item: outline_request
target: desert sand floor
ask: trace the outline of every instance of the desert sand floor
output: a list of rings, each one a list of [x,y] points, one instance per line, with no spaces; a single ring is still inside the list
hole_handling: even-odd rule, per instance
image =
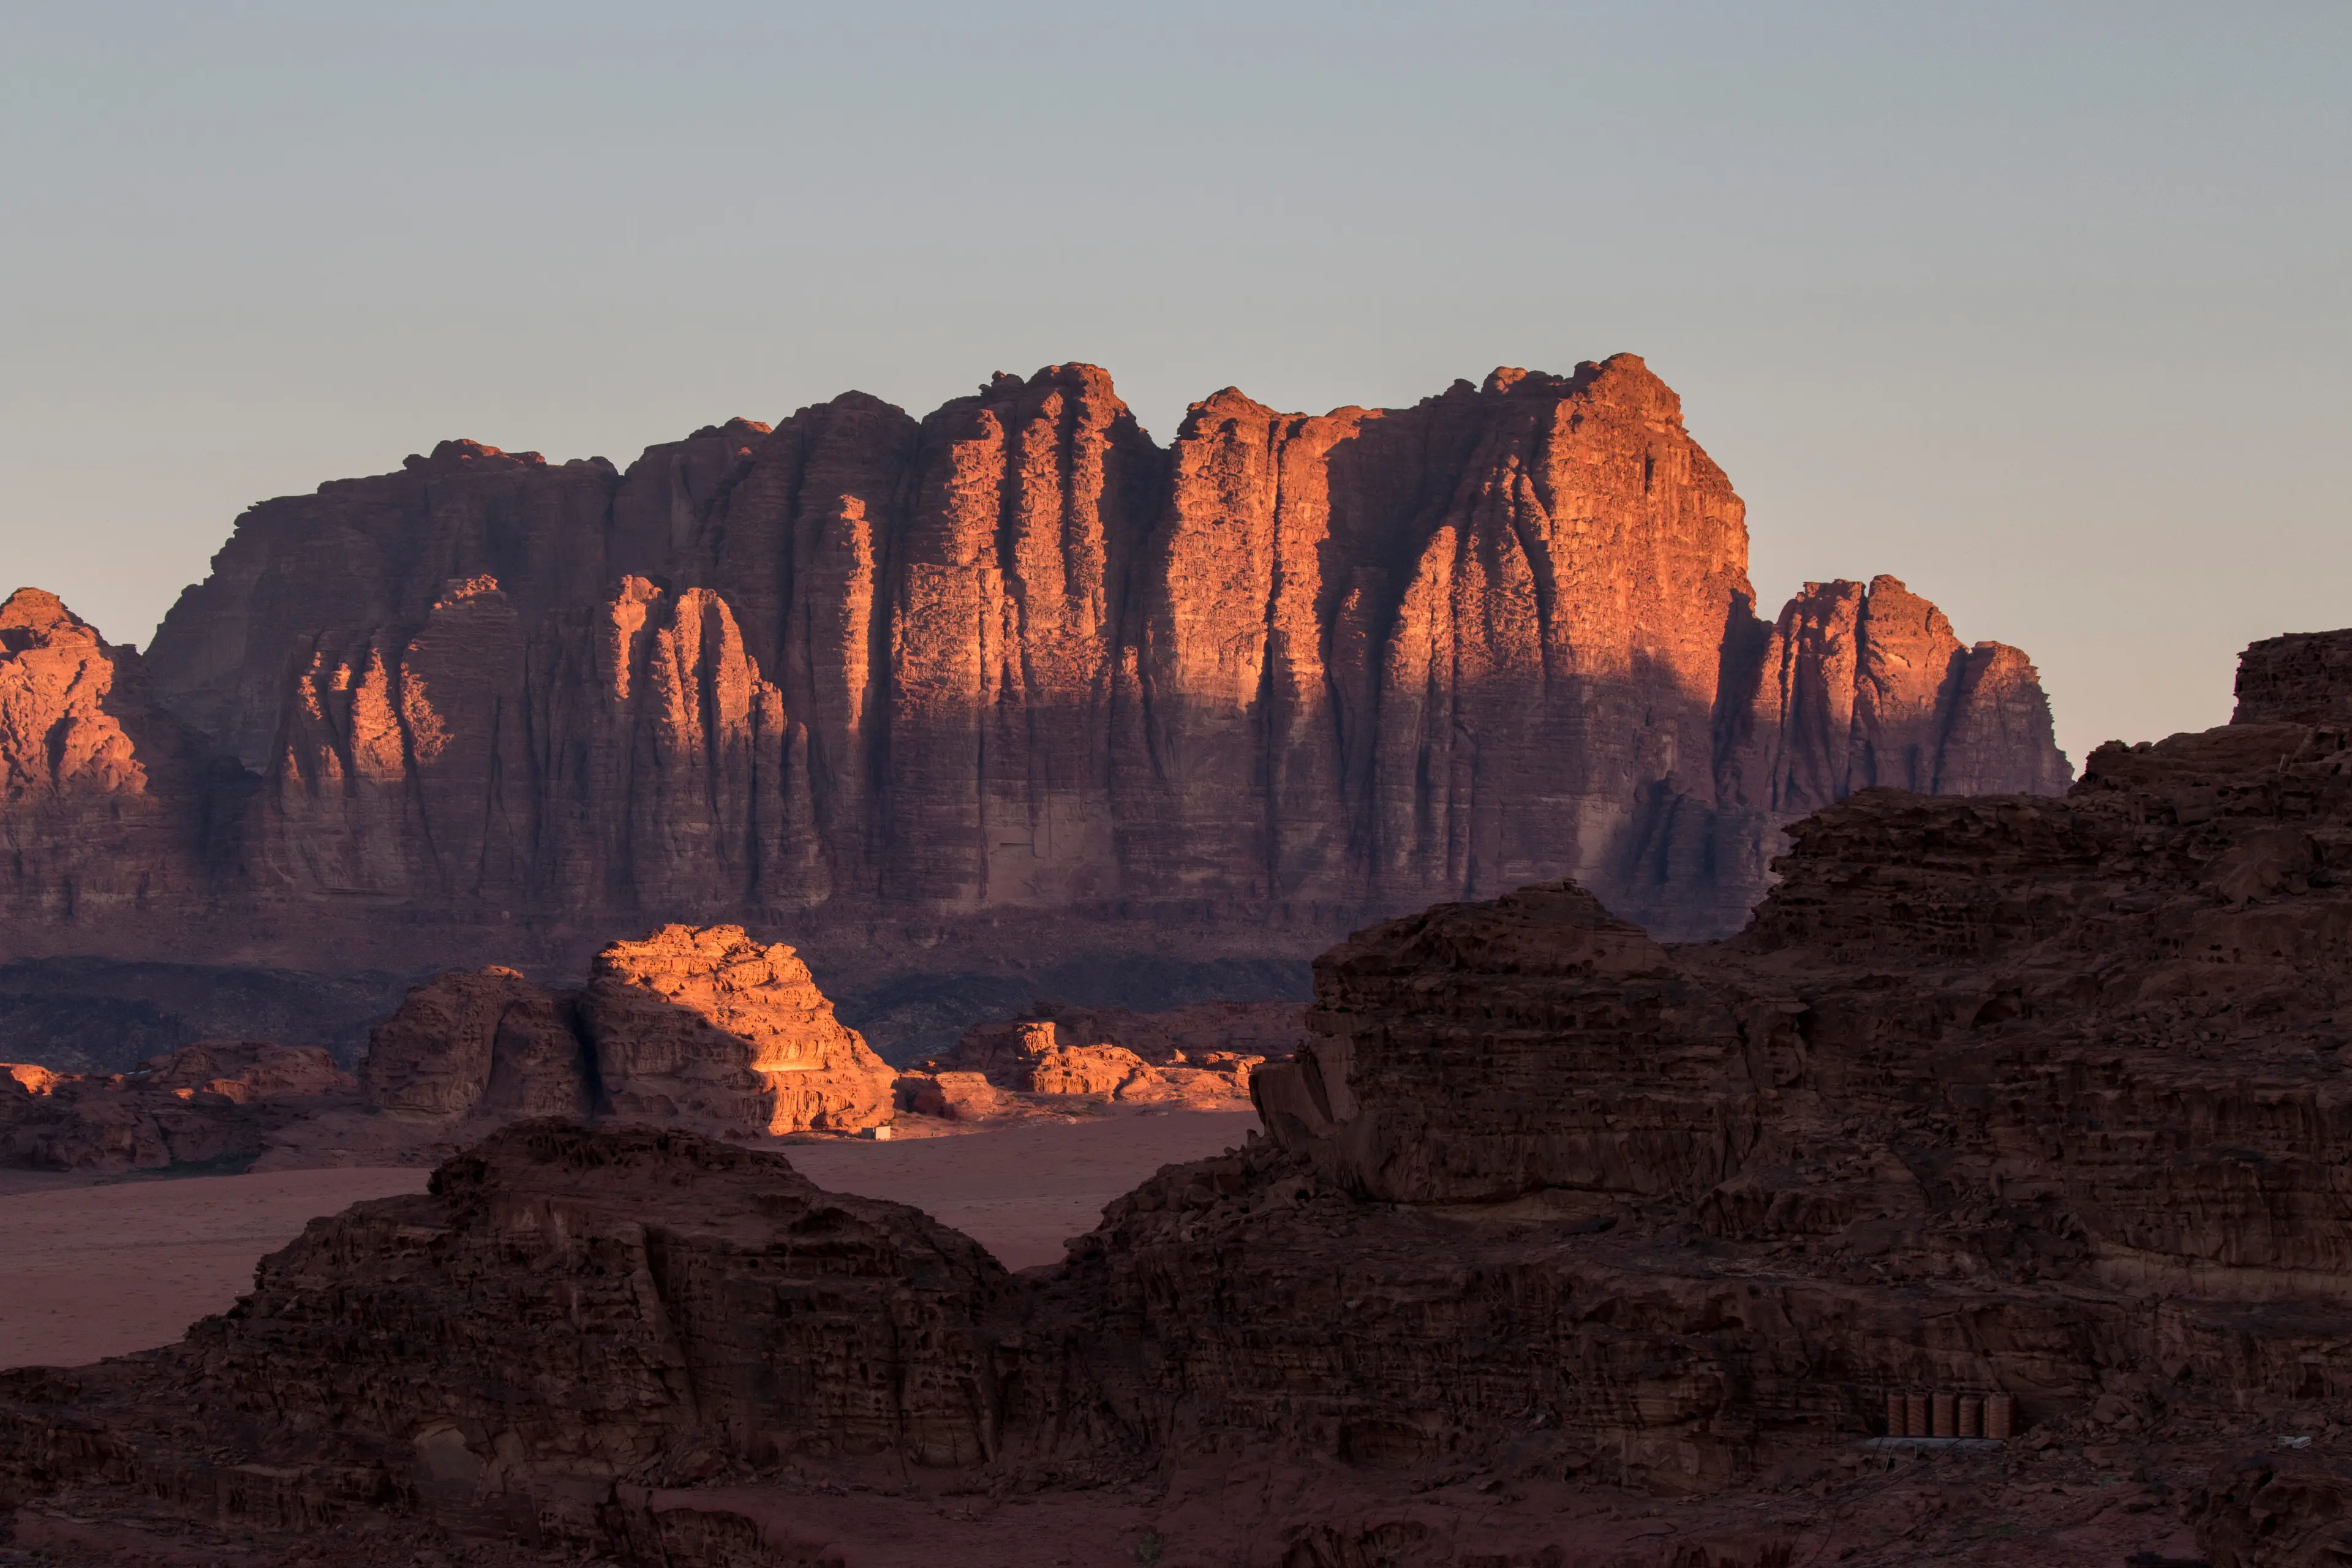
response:
[[[430,1172],[419,1167],[356,1167],[166,1180],[144,1177],[89,1185],[73,1178],[19,1178],[0,1185],[0,1365],[71,1365],[172,1342],[200,1317],[223,1310],[250,1287],[255,1262],[292,1239],[309,1220],[368,1198],[422,1191]],[[879,1142],[841,1141],[792,1145],[782,1152],[821,1186],[915,1205],[978,1239],[1012,1268],[1060,1260],[1065,1238],[1092,1229],[1104,1205],[1165,1164],[1209,1156],[1241,1142],[1257,1121],[1253,1112],[1177,1111],[1019,1124],[955,1135]]]
[[[873,1142],[844,1141],[791,1146],[783,1151],[802,1172],[825,1188],[909,1204],[977,1239],[1008,1267],[1015,1269],[1063,1260],[1065,1240],[1095,1228],[1104,1205],[1165,1165],[1206,1158],[1242,1142],[1259,1121],[1254,1111],[1172,1110],[1068,1122],[1020,1123],[957,1136]]]
[[[166,1180],[148,1178],[0,1195],[0,1366],[80,1363],[173,1342],[198,1318],[226,1310],[251,1286],[256,1261],[292,1239],[311,1217],[335,1213],[360,1200],[422,1190],[430,1172],[417,1168],[355,1168]]]

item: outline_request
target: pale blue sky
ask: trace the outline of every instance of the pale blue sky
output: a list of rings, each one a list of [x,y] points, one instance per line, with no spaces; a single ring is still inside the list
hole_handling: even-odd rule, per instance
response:
[[[249,501],[395,465],[444,437],[614,459],[735,413],[770,420],[854,385],[923,412],[996,372],[1077,358],[1102,363],[1163,440],[1188,403],[1230,383],[1285,408],[1406,403],[1503,363],[1555,369],[1624,349],[1646,355],[1749,503],[1753,570],[1768,615],[1801,579],[1895,573],[1948,610],[1963,637],[2015,641],[2041,663],[2068,751],[2221,721],[2235,650],[2251,637],[2352,621],[2352,5],[2278,4],[1051,5],[169,5],[16,0],[0,11],[0,577],[53,587],[115,639],[140,642]]]

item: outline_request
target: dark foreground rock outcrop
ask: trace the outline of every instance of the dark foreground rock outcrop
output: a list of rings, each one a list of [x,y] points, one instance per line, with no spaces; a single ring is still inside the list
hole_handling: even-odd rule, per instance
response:
[[[1194,405],[1169,447],[1146,437],[1100,370],[1073,363],[992,383],[920,420],[859,393],[803,410],[774,428],[740,420],[648,451],[625,471],[451,441],[389,473],[256,506],[138,659],[29,590],[0,612],[0,933],[12,952],[416,973],[466,963],[568,973],[614,930],[721,920],[791,938],[836,986],[950,964],[997,973],[1089,957],[1304,958],[1364,919],[1565,875],[1665,937],[1732,931],[1765,889],[1782,825],[1862,787],[2055,794],[2069,781],[2035,672],[2016,648],[1961,642],[1934,606],[1892,578],[1811,584],[1768,621],[1753,603],[1742,502],[1684,426],[1679,399],[1635,357],[1623,354],[1563,376],[1504,369],[1405,409],[1283,415],[1228,389]]]
[[[0,1470],[26,1531],[162,1507],[239,1527],[501,1531],[514,1552],[591,1549],[664,1563],[902,1562],[919,1536],[938,1561],[1463,1564],[2207,1561],[2238,1567],[2342,1560],[2351,1442],[2352,1099],[2339,1059],[2352,1005],[2352,726],[2266,718],[2150,745],[2103,747],[2065,799],[1864,793],[1798,826],[1780,884],[1740,938],[1669,949],[1564,881],[1370,927],[1319,961],[1309,1043],[1253,1080],[1270,1137],[1158,1176],[1115,1203],[1060,1268],[1008,1278],[908,1211],[814,1193],[783,1162],[671,1132],[527,1123],[444,1168],[432,1197],[360,1206],[265,1265],[255,1297],[173,1350],[69,1373],[17,1372],[0,1389]],[[1952,1451],[1876,1448],[1891,1394],[1932,1390],[2013,1400],[2014,1441]]]

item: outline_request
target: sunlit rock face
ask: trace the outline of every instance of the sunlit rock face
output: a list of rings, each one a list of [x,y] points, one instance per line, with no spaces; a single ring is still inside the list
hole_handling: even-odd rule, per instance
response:
[[[194,877],[220,940],[307,964],[361,951],[388,961],[542,957],[659,920],[734,920],[816,941],[835,932],[1041,920],[1086,930],[1258,931],[1297,957],[1363,917],[1566,876],[1664,939],[1733,931],[1768,885],[1782,823],[1874,783],[1941,793],[2061,790],[2069,777],[2033,668],[2015,648],[1961,643],[1936,608],[1891,578],[1810,585],[1769,625],[1753,613],[1742,502],[1682,425],[1678,397],[1624,354],[1564,376],[1506,369],[1403,409],[1284,415],[1229,388],[1194,405],[1168,447],[1150,439],[1097,367],[1071,364],[993,381],[920,420],[860,393],[802,410],[772,429],[743,419],[649,450],[625,471],[451,441],[394,472],[257,506],[163,626],[146,662],[156,700],[216,753],[211,771],[182,769],[164,810],[209,826],[202,862],[148,880]],[[66,902],[44,849],[5,875],[20,907]],[[162,767],[132,731],[101,788]],[[9,831],[52,840],[12,803]]]
[[[396,1012],[373,1030],[361,1077],[373,1107],[402,1121],[482,1126],[531,1117],[604,1118],[684,1126],[722,1136],[751,1137],[809,1131],[856,1131],[893,1118],[893,1072],[838,1017],[793,948],[751,942],[740,928],[669,925],[640,940],[614,941],[597,955],[584,988],[559,990],[499,966],[446,973],[411,989]]]
[[[131,649],[110,646],[53,595],[30,588],[15,591],[0,607],[0,912],[16,928],[76,927],[101,941],[111,922],[134,920],[173,921],[194,910],[209,881],[209,790],[196,738],[152,702],[142,663]]]
[[[616,1118],[685,1121],[721,1131],[778,1134],[804,1130],[854,1131],[892,1120],[894,1074],[836,1015],[792,947],[752,943],[739,927],[695,929],[672,924],[640,942],[615,942],[600,953],[580,1005],[584,1033],[593,1046],[602,1097]]]

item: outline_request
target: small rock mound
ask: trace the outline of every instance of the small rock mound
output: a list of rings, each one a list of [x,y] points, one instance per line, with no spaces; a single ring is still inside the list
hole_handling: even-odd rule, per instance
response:
[[[1229,1107],[1247,1103],[1251,1074],[1263,1061],[1287,1057],[1305,1037],[1302,1009],[1297,1004],[1218,1002],[1148,1014],[1120,1009],[1082,1009],[1039,1002],[1029,1017],[966,1029],[952,1055],[921,1064],[898,1080],[901,1102],[919,1114],[970,1120],[1076,1099],[1129,1102],[1179,1101],[1197,1106]]]

